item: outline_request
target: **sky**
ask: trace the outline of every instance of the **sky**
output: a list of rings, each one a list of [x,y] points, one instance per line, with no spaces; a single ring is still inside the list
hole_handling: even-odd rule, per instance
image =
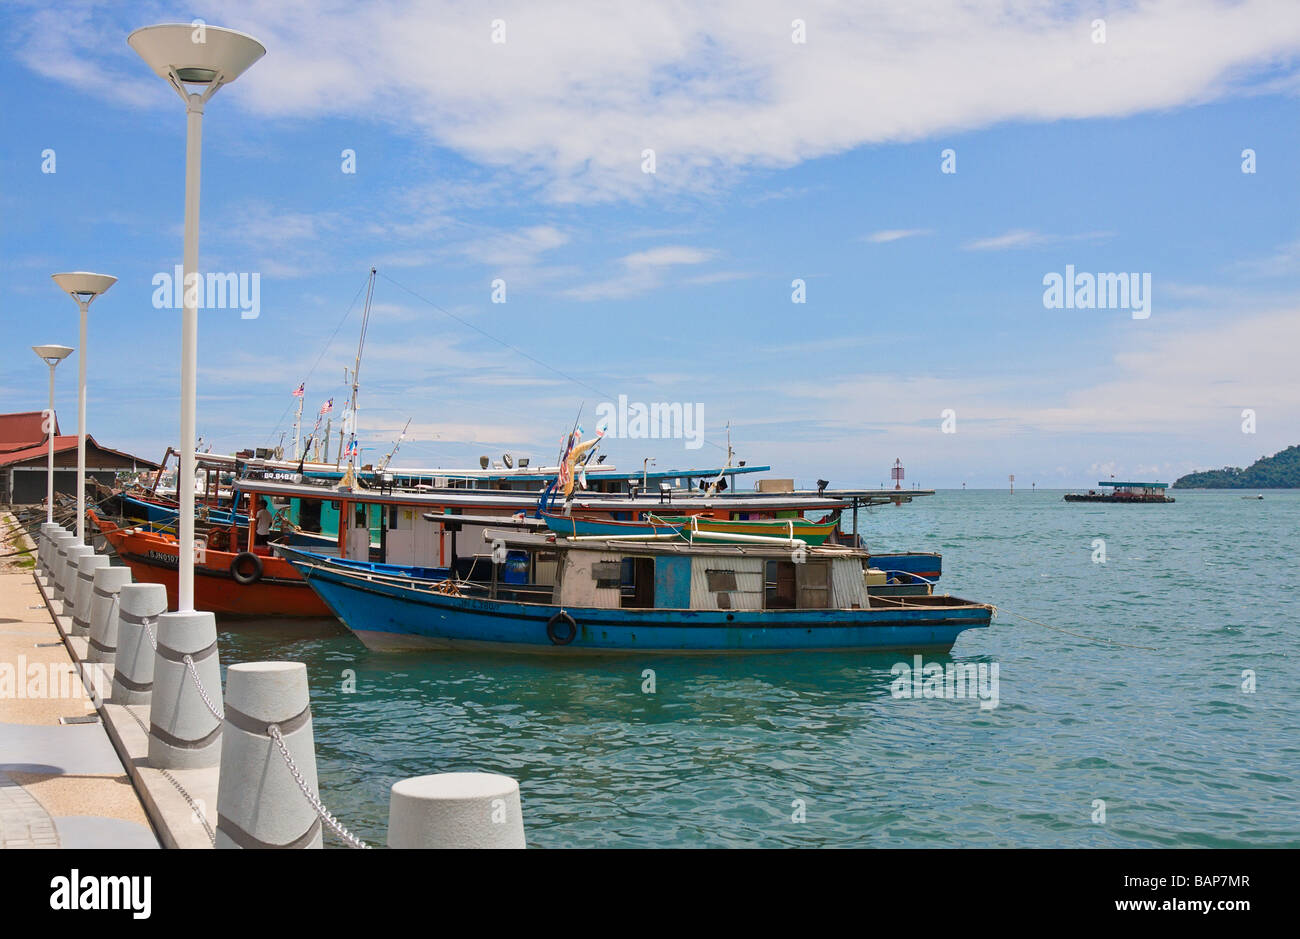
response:
[[[704,438],[645,439],[613,426],[601,447],[620,468],[718,466],[730,438],[737,457],[806,483],[875,487],[901,458],[908,486],[1081,487],[1114,476],[1169,481],[1192,470],[1244,464],[1300,441],[1300,5],[1291,0],[863,4],[810,2],[618,3],[213,2],[195,5],[8,0],[0,15],[0,413],[45,407],[47,372],[28,347],[48,342],[77,346],[77,309],[49,275],[91,269],[120,279],[89,311],[88,429],[102,444],[155,459],[179,436],[180,311],[159,300],[157,284],[182,261],[185,107],[125,42],[133,28],[199,20],[257,36],[267,55],[208,102],[203,129],[200,269],[258,284],[258,304],[200,310],[198,431],[215,452],[292,443],[292,391],[305,382],[305,424],[330,397],[337,431],[357,346],[369,268],[377,269],[360,379],[358,431],[365,461],[382,458],[410,420],[394,465],[459,467],[505,452],[550,463],[576,417],[590,436],[602,403],[675,403],[703,416]],[[1052,276],[1122,274],[1138,291],[1057,307],[1045,299]],[[59,368],[57,408],[64,429],[76,426],[76,357]]]

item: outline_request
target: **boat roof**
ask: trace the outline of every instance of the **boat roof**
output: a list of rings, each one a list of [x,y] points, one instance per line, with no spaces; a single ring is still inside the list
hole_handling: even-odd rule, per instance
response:
[[[706,555],[712,557],[754,557],[768,559],[790,560],[793,548],[788,544],[691,543],[673,540],[645,540],[588,538],[576,539],[567,538],[550,533],[521,533],[513,530],[487,528],[483,532],[483,538],[486,543],[502,542],[506,547],[527,550],[581,550],[630,555],[661,554],[684,555]],[[803,546],[802,552],[807,559],[847,558],[869,558],[869,553],[865,550],[839,545]]]
[[[505,509],[518,510],[520,506],[535,504],[540,494],[532,491],[484,490],[444,490],[437,492],[418,492],[366,488],[342,489],[332,486],[285,480],[240,479],[236,487],[244,492],[288,498],[301,498],[408,506],[428,509],[436,507],[457,507],[465,509]],[[576,495],[572,502],[574,510],[671,512],[682,507],[693,509],[721,509],[730,511],[829,510],[844,509],[845,502],[823,496],[780,493],[735,492],[721,495],[676,494],[670,501],[662,501],[657,494],[630,496],[620,494],[583,492]]]
[[[1130,482],[1102,481],[1097,484],[1103,487],[1130,487],[1153,488],[1161,489],[1167,488],[1169,484],[1160,482]]]

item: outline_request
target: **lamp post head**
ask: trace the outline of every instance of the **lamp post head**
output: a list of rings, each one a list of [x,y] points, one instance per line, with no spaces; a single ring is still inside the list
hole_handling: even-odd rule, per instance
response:
[[[32,347],[33,351],[52,368],[56,366],[64,359],[70,355],[74,350],[70,347],[59,345],[42,345]]]
[[[243,32],[197,23],[191,24],[163,24],[137,29],[128,36],[128,42],[156,74],[166,80],[188,101],[190,95],[184,85],[208,86],[203,96],[207,98],[222,85],[232,82],[266,53],[265,47],[257,40]]]
[[[71,296],[80,304],[88,304],[96,297],[106,292],[118,280],[114,276],[81,271],[51,275],[57,285]]]

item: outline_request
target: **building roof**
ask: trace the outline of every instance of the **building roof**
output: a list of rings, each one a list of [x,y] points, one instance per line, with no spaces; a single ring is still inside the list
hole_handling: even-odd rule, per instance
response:
[[[0,454],[26,448],[46,440],[46,432],[43,426],[44,411],[32,411],[7,414],[0,414]],[[55,434],[58,435],[57,412],[55,418]]]
[[[48,438],[43,429],[43,411],[0,414],[0,467],[7,467],[26,462],[46,460],[49,449]],[[91,435],[87,434],[88,465],[97,465],[90,459],[90,454],[96,452],[118,458],[123,462],[129,462],[143,469],[157,468],[157,462],[140,458],[128,453],[99,445]],[[77,435],[59,435],[56,413],[54,445],[56,457],[60,454],[76,450],[78,442]]]

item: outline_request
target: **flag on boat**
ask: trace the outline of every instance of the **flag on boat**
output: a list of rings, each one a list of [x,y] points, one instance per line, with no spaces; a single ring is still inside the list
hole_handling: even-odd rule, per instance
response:
[[[358,447],[357,442],[355,439],[349,442],[345,455],[345,458],[350,459],[356,456],[358,452]]]
[[[588,457],[600,443],[605,433],[604,428],[598,428],[595,437],[587,441],[581,441],[582,428],[578,427],[569,437],[559,471],[559,483],[566,500],[572,495],[574,487],[575,468],[577,468],[584,489],[586,485],[585,473],[580,467],[584,465],[584,457]]]
[[[329,398],[322,406],[319,413],[323,415],[324,414],[329,413],[333,410],[332,398]]]
[[[294,397],[302,398],[305,393],[305,382],[304,382],[292,393]]]

